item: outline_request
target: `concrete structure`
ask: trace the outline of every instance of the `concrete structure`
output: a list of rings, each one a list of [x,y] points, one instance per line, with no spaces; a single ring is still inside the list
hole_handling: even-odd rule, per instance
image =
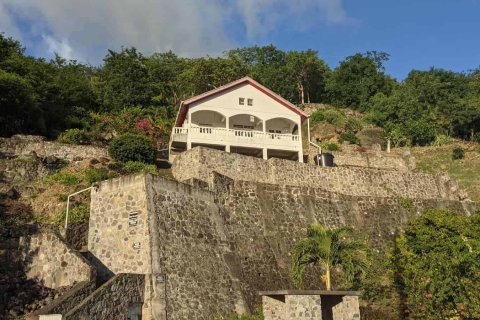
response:
[[[182,102],[180,108],[172,134],[170,144],[170,160],[172,161],[177,154],[196,146],[206,146],[229,152],[237,153],[264,158],[276,157],[297,160],[303,163],[301,124],[307,119],[307,115],[297,107],[252,79],[246,77]]]
[[[360,320],[360,313],[358,300],[359,292],[353,291],[334,291],[312,290],[278,290],[276,291],[263,291],[258,294],[262,296],[262,302],[263,312],[265,320],[288,320],[292,319],[303,320]]]

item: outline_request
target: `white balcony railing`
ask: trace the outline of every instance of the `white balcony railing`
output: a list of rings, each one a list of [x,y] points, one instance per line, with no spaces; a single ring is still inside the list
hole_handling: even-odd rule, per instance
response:
[[[287,150],[297,151],[301,149],[301,141],[299,135],[287,134],[268,133],[259,131],[254,131],[209,127],[192,126],[187,128],[181,127],[174,127],[172,139],[176,142],[186,142],[189,140],[193,143],[198,143],[227,145],[260,148],[265,148]]]

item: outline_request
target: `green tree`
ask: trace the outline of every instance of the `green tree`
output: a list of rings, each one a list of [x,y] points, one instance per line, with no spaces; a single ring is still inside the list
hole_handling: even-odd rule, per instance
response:
[[[152,100],[152,90],[149,71],[146,64],[146,60],[143,56],[135,47],[130,48],[124,48],[119,52],[110,50],[104,60],[104,65],[100,73],[101,80],[97,91],[100,96],[100,100],[105,110],[119,110],[125,107],[141,105],[146,106],[150,105]]]
[[[296,93],[295,80],[288,76],[287,68],[286,64],[287,60],[287,55],[284,51],[280,50],[273,45],[259,47],[258,46],[234,49],[227,52],[227,57],[232,60],[242,63],[246,68],[249,75],[256,80],[273,91],[279,94],[286,99],[293,100],[297,97]]]
[[[199,58],[191,60],[188,64],[188,66],[180,76],[179,76],[184,90],[187,92],[187,96],[198,94],[214,89],[247,75],[247,70],[243,64],[235,60],[222,58]]]
[[[394,80],[384,74],[383,63],[388,60],[389,55],[382,52],[370,51],[364,54],[358,53],[352,56],[347,57],[338,67],[334,69],[326,84],[326,89],[329,100],[333,105],[341,107],[366,108],[371,97],[378,93],[390,94],[395,84]]]
[[[303,105],[307,100],[308,104],[312,101],[319,102],[323,99],[326,79],[330,70],[326,63],[318,58],[318,52],[313,50],[308,50],[304,51],[293,51],[287,52],[286,67],[287,71],[293,79],[298,95],[296,100]]]
[[[480,294],[478,290],[480,279],[480,218],[479,213],[469,218],[449,211],[428,210],[419,217],[408,222],[404,229],[404,233],[397,237],[394,246],[391,250],[390,265],[395,281],[401,294],[406,300],[406,308],[415,319],[450,319],[454,318],[471,319],[480,319]]]
[[[345,279],[351,283],[356,273],[363,273],[368,268],[367,253],[366,247],[362,242],[346,239],[351,235],[352,229],[344,227],[336,229],[328,229],[318,224],[311,224],[307,230],[307,237],[299,241],[295,244],[293,249],[291,275],[293,281],[300,287],[302,286],[302,275],[307,265],[320,265],[323,269],[323,273],[322,279],[325,283],[327,290],[331,290],[331,273],[334,268],[341,268]]]
[[[177,105],[180,100],[184,98],[186,94],[182,89],[182,84],[179,79],[179,75],[184,72],[188,65],[188,59],[179,57],[170,51],[163,53],[156,53],[147,59],[147,65],[150,72],[152,84],[152,90],[154,91],[153,102],[163,105]]]

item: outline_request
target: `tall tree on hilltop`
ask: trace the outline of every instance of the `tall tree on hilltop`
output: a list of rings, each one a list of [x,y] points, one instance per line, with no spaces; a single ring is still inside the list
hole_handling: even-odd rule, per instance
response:
[[[352,56],[347,57],[338,67],[334,69],[327,82],[326,88],[330,102],[335,105],[340,107],[365,108],[371,97],[378,93],[382,93],[389,95],[394,86],[395,81],[384,74],[383,63],[388,60],[389,55],[382,52],[370,51],[365,54],[358,53]]]
[[[331,290],[331,274],[334,268],[340,268],[348,282],[352,281],[356,273],[362,273],[366,271],[368,267],[366,246],[362,243],[352,240],[346,238],[351,235],[352,229],[344,227],[336,229],[328,229],[318,224],[311,224],[307,230],[307,237],[299,241],[294,245],[292,259],[291,277],[297,286],[302,287],[302,276],[307,265],[320,265],[324,272],[322,279],[325,283],[327,290]]]
[[[110,50],[104,60],[105,64],[101,72],[101,81],[99,91],[100,99],[106,110],[119,110],[126,107],[133,106],[147,106],[151,104],[152,96],[152,90],[149,73],[145,59],[142,54],[137,51],[133,46],[132,48],[124,48],[119,52]]]
[[[179,77],[179,80],[182,84],[183,89],[187,92],[189,96],[202,93],[211,90],[247,75],[247,70],[244,64],[237,60],[221,58],[197,58],[189,61],[189,65]]]
[[[149,69],[152,83],[152,89],[154,93],[153,99],[156,104],[165,105],[170,105],[175,106],[181,99],[185,98],[186,93],[179,78],[179,77],[185,70],[188,66],[188,59],[179,57],[170,51],[163,53],[156,53],[147,59],[147,65]]]
[[[298,102],[304,105],[306,97],[308,103],[310,103],[311,99],[316,102],[320,102],[323,97],[326,79],[330,70],[323,60],[318,59],[318,52],[313,50],[308,50],[306,51],[291,51],[287,52],[286,69],[296,83],[296,88],[298,91]]]

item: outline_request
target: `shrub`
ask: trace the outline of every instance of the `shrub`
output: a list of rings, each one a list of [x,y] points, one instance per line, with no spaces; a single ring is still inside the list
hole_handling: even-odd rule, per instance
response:
[[[332,142],[324,142],[320,145],[322,149],[322,150],[331,151],[337,151],[341,148],[336,143]]]
[[[60,134],[57,138],[57,141],[62,143],[71,144],[85,144],[90,142],[90,140],[88,135],[84,130],[75,128],[73,129],[69,129]]]
[[[345,116],[342,112],[334,110],[326,110],[322,111],[318,110],[311,114],[310,118],[313,123],[326,122],[336,126],[343,126],[346,121],[346,117]]]
[[[155,165],[151,164],[147,164],[142,162],[134,161],[129,161],[124,164],[123,169],[126,173],[136,173],[140,172],[154,174],[152,175],[157,175],[158,173],[157,168]]]
[[[340,141],[342,142],[347,141],[351,143],[351,144],[355,144],[360,145],[360,139],[352,132],[345,132],[340,134]]]
[[[430,144],[433,146],[441,146],[449,144],[453,142],[453,138],[447,135],[442,134],[438,134],[435,136],[435,140]]]
[[[395,240],[390,249],[389,256],[389,265],[390,273],[403,300],[403,308],[417,319],[480,319],[480,301],[478,297],[478,284],[480,280],[480,262],[479,258],[480,252],[479,214],[468,217],[452,212],[431,209],[424,212],[421,216],[411,219],[403,227],[404,231]]]
[[[362,123],[358,120],[354,118],[348,118],[346,121],[345,125],[345,129],[349,132],[353,132],[355,133],[361,130],[363,127]]]
[[[79,204],[74,207],[70,207],[68,221],[70,223],[80,223],[87,222],[89,218],[89,216],[90,208],[85,204]],[[57,216],[56,223],[61,224],[65,223],[66,213],[66,209],[65,209]]]
[[[52,175],[46,177],[45,180],[47,182],[56,182],[66,186],[73,186],[79,184],[80,184],[81,180],[76,174],[65,172],[59,172]]]
[[[103,168],[88,168],[85,173],[85,177],[89,184],[100,181],[109,179],[114,177],[114,175],[110,173],[107,169]]]
[[[461,147],[457,147],[452,150],[452,159],[454,160],[463,159],[465,155],[465,150],[462,148]]]
[[[261,306],[257,306],[255,310],[255,313],[251,315],[236,315],[236,314],[225,316],[220,315],[215,317],[214,316],[214,320],[264,320],[264,317]]]
[[[156,156],[156,148],[154,142],[149,138],[145,136],[137,134],[127,134],[114,138],[109,145],[109,153],[112,158],[118,161],[124,162],[133,161],[137,161],[147,163],[154,163]]]

